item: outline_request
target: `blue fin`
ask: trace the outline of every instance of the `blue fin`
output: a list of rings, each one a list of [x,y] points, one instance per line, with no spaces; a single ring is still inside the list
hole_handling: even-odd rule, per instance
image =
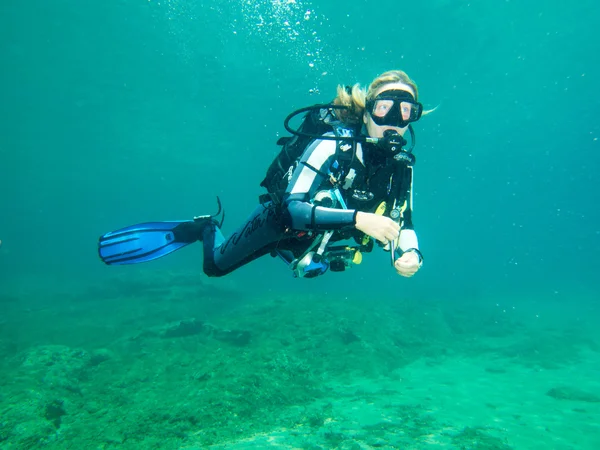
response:
[[[134,225],[105,234],[99,238],[98,249],[101,260],[108,265],[134,264],[154,260],[173,252],[189,244],[194,241],[183,242],[177,239],[174,229],[180,224],[191,223],[191,221],[172,221],[170,222],[153,222]]]

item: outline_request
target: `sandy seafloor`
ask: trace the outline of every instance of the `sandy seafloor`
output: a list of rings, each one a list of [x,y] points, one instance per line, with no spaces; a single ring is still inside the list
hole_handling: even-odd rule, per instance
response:
[[[546,304],[544,317],[536,316],[536,299],[511,300],[520,307],[506,310],[500,297],[464,299],[460,306],[437,299],[401,299],[393,304],[358,298],[314,295],[300,298],[291,293],[257,297],[237,286],[213,282],[189,273],[147,273],[141,277],[115,277],[110,283],[60,294],[47,292],[34,281],[0,297],[2,313],[0,333],[0,449],[244,449],[268,447],[294,449],[600,449],[600,334],[592,327],[594,311],[579,311],[580,316],[568,317],[560,304]]]

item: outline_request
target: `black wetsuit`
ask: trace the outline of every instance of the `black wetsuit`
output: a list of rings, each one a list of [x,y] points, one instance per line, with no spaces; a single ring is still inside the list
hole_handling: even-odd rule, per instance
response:
[[[214,222],[205,228],[203,236],[204,250],[204,271],[209,276],[223,276],[243,265],[275,250],[284,250],[297,257],[303,254],[319,231],[336,230],[331,241],[353,238],[359,239],[363,236],[355,227],[356,211],[374,212],[383,200],[388,204],[386,214],[390,211],[395,200],[398,205],[404,204],[402,230],[412,229],[411,211],[412,167],[403,166],[379,156],[375,148],[358,144],[355,149],[342,152],[334,140],[315,140],[304,152],[300,162],[293,172],[281,204],[266,202],[258,206],[245,222],[230,237],[224,238]],[[320,190],[333,188],[328,173],[337,174],[341,168],[344,172],[344,178],[339,189],[348,209],[330,208],[312,205],[311,201]]]

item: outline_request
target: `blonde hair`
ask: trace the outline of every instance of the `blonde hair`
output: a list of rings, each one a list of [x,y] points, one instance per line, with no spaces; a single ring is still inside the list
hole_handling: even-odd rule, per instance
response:
[[[402,83],[410,87],[413,91],[415,95],[415,100],[418,100],[418,88],[416,84],[404,71],[398,70],[392,70],[383,73],[373,80],[367,89],[362,88],[358,83],[351,87],[347,86],[338,85],[337,90],[337,96],[333,102],[336,105],[344,106],[348,109],[340,109],[335,112],[344,124],[352,126],[361,124],[367,101],[375,97],[375,92],[384,85],[396,83]],[[424,111],[424,115],[432,111]]]

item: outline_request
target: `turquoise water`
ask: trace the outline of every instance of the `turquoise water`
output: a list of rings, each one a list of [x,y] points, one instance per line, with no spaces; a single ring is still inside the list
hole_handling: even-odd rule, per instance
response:
[[[0,448],[126,448],[365,448],[594,449],[600,447],[600,360],[598,258],[600,250],[600,214],[597,209],[600,101],[597,94],[600,8],[595,1],[527,5],[514,1],[348,2],[266,1],[106,1],[93,4],[63,0],[55,2],[29,1],[0,4],[0,363]],[[183,219],[213,211],[219,194],[227,211],[224,232],[231,232],[255,206],[264,172],[276,153],[284,116],[296,108],[332,99],[337,83],[367,85],[379,72],[399,68],[417,81],[425,108],[439,108],[417,124],[414,221],[426,262],[421,272],[409,281],[394,274],[384,253],[374,252],[350,272],[297,281],[279,261],[266,257],[222,279],[208,279],[202,274],[200,246],[193,246],[152,264],[106,268],[96,257],[96,239],[101,234],[136,222]]]

